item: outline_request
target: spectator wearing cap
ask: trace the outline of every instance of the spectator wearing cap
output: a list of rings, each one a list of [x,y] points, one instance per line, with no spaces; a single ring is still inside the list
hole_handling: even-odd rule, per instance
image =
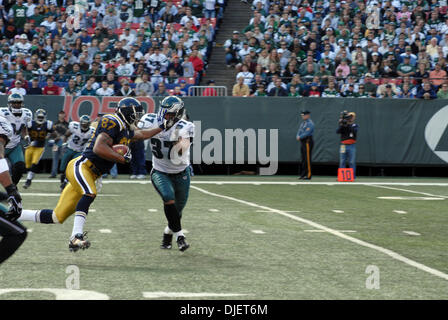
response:
[[[133,21],[133,11],[128,2],[127,1],[123,1],[121,4],[118,14],[119,18],[121,22],[130,23]]]
[[[315,82],[312,82],[308,91],[307,94],[308,97],[319,97],[321,96],[321,92],[319,86],[319,84]]]
[[[215,85],[215,81],[213,80],[209,80],[207,83],[208,87],[204,89],[203,93],[202,91],[202,96],[218,96],[217,92],[215,88],[213,88]]]
[[[54,84],[54,81],[52,77],[48,77],[47,80],[47,84],[43,89],[42,95],[60,95],[61,93],[61,88],[58,86]]]
[[[175,55],[174,55],[171,62],[169,64],[167,69],[169,70],[173,69],[177,75],[177,76],[182,77],[184,72],[179,56]]]
[[[149,81],[149,77],[148,73],[144,72],[142,76],[142,81],[136,85],[136,87],[135,91],[137,96],[153,96],[154,94],[154,84]]]
[[[227,67],[231,67],[232,63],[234,65],[238,60],[238,53],[241,49],[242,47],[242,43],[239,38],[239,31],[234,30],[236,31],[233,31],[232,38],[225,41],[224,46],[226,54],[226,63]]]
[[[18,42],[13,45],[12,50],[14,54],[22,53],[23,54],[27,56],[30,55],[32,47],[31,43],[29,43],[27,35],[23,33],[23,34],[20,35],[19,40]]]
[[[102,20],[103,26],[106,28],[115,30],[116,29],[120,28],[121,24],[121,20],[120,19],[116,13],[115,9],[113,7],[109,7],[107,10],[107,13]]]
[[[376,95],[377,87],[377,86],[374,82],[373,84],[374,79],[371,73],[366,73],[364,79],[364,87],[366,92],[368,93],[375,92]]]
[[[261,83],[259,84],[257,84],[255,92],[251,95],[253,96],[258,97],[267,97],[268,95],[265,90],[265,85]]]
[[[396,84],[388,84],[390,83],[386,84],[382,87],[384,85],[379,86],[378,91],[380,91],[380,93],[377,92],[377,96],[380,98],[396,98],[397,96],[398,91],[395,85]]]
[[[447,73],[446,71],[442,69],[442,65],[439,63],[438,62],[435,66],[435,69],[430,72],[429,75],[430,82],[435,86],[438,87],[445,83],[447,78]]]
[[[397,68],[397,72],[398,76],[403,77],[407,76],[411,76],[415,75],[415,67],[411,65],[410,60],[410,56],[406,55],[403,58],[403,62],[399,64]]]
[[[246,97],[250,95],[250,91],[249,87],[245,84],[244,83],[244,78],[245,77],[241,76],[237,79],[237,83],[233,86],[232,92],[232,96],[242,97]]]
[[[128,96],[132,97],[136,96],[136,94],[132,88],[130,86],[129,81],[125,79],[121,83],[121,88],[114,94],[117,96]]]
[[[104,1],[100,0],[95,0],[94,2],[90,4],[90,12],[95,11],[101,15],[101,16],[105,16],[106,14],[106,4]],[[91,2],[90,0],[89,2]]]
[[[22,95],[26,95],[27,93],[27,92],[22,86],[22,81],[20,80],[16,80],[14,83],[14,87],[10,88],[10,91],[9,89],[8,94],[18,93]]]

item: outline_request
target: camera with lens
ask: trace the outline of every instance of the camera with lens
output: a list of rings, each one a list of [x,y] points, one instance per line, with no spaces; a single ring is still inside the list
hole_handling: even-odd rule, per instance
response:
[[[347,125],[350,120],[352,120],[353,116],[353,114],[345,110],[340,113],[340,118],[339,123],[342,125]]]

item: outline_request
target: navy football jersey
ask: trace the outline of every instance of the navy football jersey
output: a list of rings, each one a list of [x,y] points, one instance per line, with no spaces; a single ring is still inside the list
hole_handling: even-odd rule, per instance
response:
[[[39,125],[34,119],[28,127],[28,131],[31,141],[31,146],[36,147],[44,147],[47,134],[53,132],[53,125],[52,121],[48,120],[46,120],[43,124]]]
[[[97,137],[103,132],[109,135],[113,140],[113,145],[120,144],[129,145],[130,141],[134,135],[134,131],[128,129],[124,123],[117,115],[113,114],[109,114],[102,117],[98,122],[95,130],[89,142],[87,147],[83,153],[84,156],[89,159],[102,174],[107,173],[114,166],[114,162],[102,158],[97,155],[93,152],[93,148],[95,144]]]

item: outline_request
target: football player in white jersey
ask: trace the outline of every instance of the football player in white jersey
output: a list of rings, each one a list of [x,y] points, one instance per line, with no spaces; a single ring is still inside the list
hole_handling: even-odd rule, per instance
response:
[[[0,117],[0,183],[6,190],[8,195],[9,209],[0,204],[0,264],[10,257],[21,245],[25,241],[27,234],[26,228],[16,220],[20,217],[22,210],[21,196],[18,192],[16,187],[12,182],[9,172],[9,167],[7,161],[4,157],[5,147],[13,135],[13,129],[8,120],[1,116]]]
[[[159,114],[163,114],[166,110],[165,117],[167,123],[165,131],[159,133],[151,138],[153,168],[151,172],[151,179],[153,185],[163,200],[165,215],[169,224],[164,231],[161,249],[169,249],[172,247],[173,234],[180,251],[185,251],[189,246],[182,231],[181,223],[182,211],[187,202],[188,198],[190,183],[190,147],[194,134],[194,124],[184,119],[185,110],[183,101],[178,96],[167,96],[161,103]],[[149,113],[143,116],[137,127],[145,129],[157,127],[157,119],[158,115]]]
[[[89,139],[94,134],[95,128],[91,126],[91,120],[88,115],[84,115],[80,117],[80,122],[74,121],[70,121],[68,130],[66,134],[66,139],[68,138],[66,145],[65,151],[61,161],[60,168],[59,168],[62,173],[61,176],[61,192],[67,184],[65,173],[67,165],[71,160],[79,156],[85,148]]]
[[[20,142],[22,137],[24,138],[24,147],[27,147],[30,143],[30,138],[28,135],[27,127],[31,127],[31,122],[33,116],[31,110],[24,108],[24,99],[22,95],[18,93],[14,93],[8,96],[8,107],[0,108],[0,116],[4,117],[10,124],[13,129],[13,133],[11,138],[5,148],[5,155],[10,161],[12,168],[12,180],[15,185],[17,185],[23,175],[26,171],[23,148]]]

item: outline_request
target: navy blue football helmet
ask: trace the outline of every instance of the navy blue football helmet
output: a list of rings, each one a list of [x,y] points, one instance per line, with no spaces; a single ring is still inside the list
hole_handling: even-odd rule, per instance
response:
[[[141,104],[138,100],[134,98],[126,97],[119,101],[116,111],[116,114],[129,126],[133,125],[137,125],[144,112],[143,108]]]
[[[38,109],[35,114],[35,120],[37,124],[41,125],[46,122],[47,116],[47,112],[43,109]]]

